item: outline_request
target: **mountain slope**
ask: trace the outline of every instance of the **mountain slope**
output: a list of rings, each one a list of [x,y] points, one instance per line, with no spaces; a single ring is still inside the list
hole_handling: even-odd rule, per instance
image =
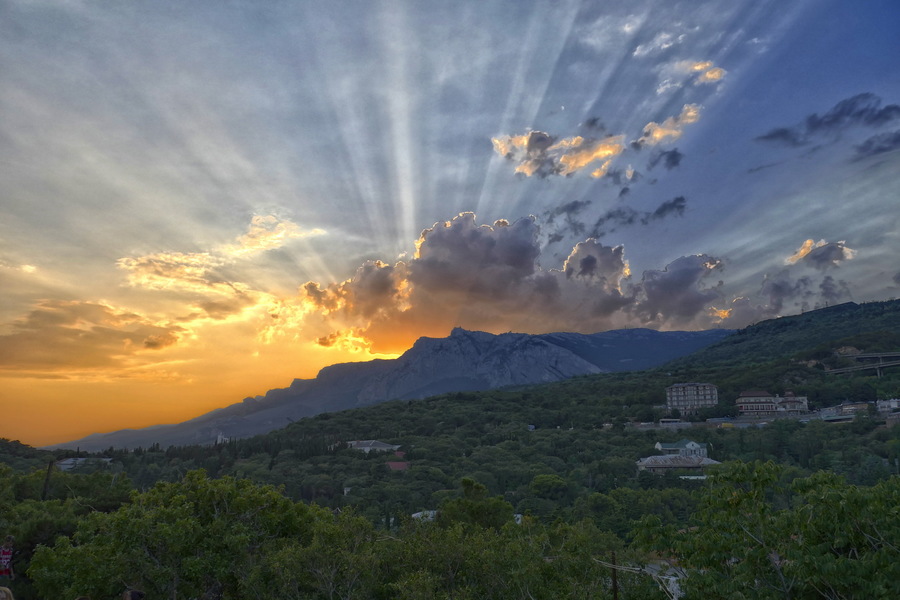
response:
[[[697,352],[672,361],[666,368],[725,366],[758,362],[790,357],[807,351],[821,344],[877,331],[900,332],[900,300],[859,304],[849,302],[796,315],[767,320],[738,331],[734,334]]]
[[[93,451],[109,448],[131,448],[158,443],[163,446],[213,443],[220,437],[245,437],[278,429],[299,418],[397,399],[415,399],[448,392],[481,390],[558,381],[581,375],[647,369],[698,350],[729,336],[729,329],[694,332],[662,332],[646,329],[631,329],[592,334],[558,333],[535,335],[509,333],[500,335],[455,329],[448,338],[421,338],[398,359],[339,364],[323,368],[314,380],[296,380],[287,388],[271,390],[265,394],[179,424],[93,435],[57,446]]]

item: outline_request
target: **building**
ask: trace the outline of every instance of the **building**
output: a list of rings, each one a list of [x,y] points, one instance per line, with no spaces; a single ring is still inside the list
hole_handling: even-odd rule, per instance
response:
[[[55,466],[61,471],[70,471],[75,469],[84,468],[100,469],[109,467],[113,458],[103,458],[89,457],[87,458],[66,458],[55,462]]]
[[[389,452],[396,451],[402,446],[389,444],[376,440],[357,440],[353,441],[347,442],[348,447],[351,449],[359,450],[367,454],[371,452]]]
[[[657,442],[655,448],[665,455],[691,456],[708,457],[707,444],[703,443],[698,443],[687,439],[683,439],[673,443]]]
[[[712,407],[718,405],[718,391],[716,385],[705,383],[678,383],[666,388],[666,403],[667,409],[671,413],[675,410],[679,411],[681,415],[693,415],[703,408]]]
[[[793,392],[786,392],[784,397],[773,395],[765,391],[743,391],[736,401],[740,415],[747,417],[762,417],[796,415],[808,413],[808,401],[806,396],[795,396]]]
[[[679,470],[701,470],[706,467],[721,464],[720,462],[705,457],[697,456],[665,455],[658,455],[641,458],[636,463],[638,470],[644,470],[655,473],[664,473],[668,471]]]

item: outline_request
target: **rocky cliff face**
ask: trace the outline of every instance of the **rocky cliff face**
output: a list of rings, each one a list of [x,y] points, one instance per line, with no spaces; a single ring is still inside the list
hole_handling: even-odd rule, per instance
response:
[[[271,390],[265,394],[209,413],[180,424],[94,435],[61,445],[86,450],[101,450],[111,446],[131,448],[159,443],[163,446],[213,443],[220,437],[246,437],[280,428],[299,418],[397,399],[416,399],[444,393],[553,382],[581,375],[650,368],[708,346],[732,332],[723,330],[692,332],[661,332],[645,329],[621,330],[588,335],[569,333],[534,335],[509,333],[499,335],[455,329],[448,338],[420,338],[411,349],[397,359],[333,365],[322,369],[315,380],[296,380],[287,388]]]
[[[373,404],[389,398],[410,399],[454,391],[482,390],[513,385],[524,385],[550,382],[581,375],[605,371],[561,346],[550,342],[539,336],[512,333],[497,335],[481,332],[471,332],[456,328],[448,338],[420,338],[409,351],[396,360],[394,368],[367,382],[358,394],[358,404]]]

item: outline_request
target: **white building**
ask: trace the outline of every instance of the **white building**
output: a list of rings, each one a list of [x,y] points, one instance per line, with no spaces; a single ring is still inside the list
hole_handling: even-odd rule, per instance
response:
[[[666,388],[666,406],[670,413],[677,409],[681,415],[693,415],[703,408],[712,407],[718,405],[718,391],[715,385],[707,383],[678,383]]]
[[[786,392],[784,397],[773,395],[765,391],[743,391],[736,402],[741,416],[772,416],[795,415],[803,414],[808,412],[808,399],[804,396],[796,396],[791,392]]]

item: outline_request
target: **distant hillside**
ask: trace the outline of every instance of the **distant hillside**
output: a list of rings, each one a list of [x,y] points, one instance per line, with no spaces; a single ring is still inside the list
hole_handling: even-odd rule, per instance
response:
[[[851,302],[807,312],[799,315],[782,317],[761,322],[738,331],[734,334],[693,354],[675,359],[665,367],[671,369],[710,367],[766,362],[779,358],[785,358],[807,352],[824,344],[837,347],[846,339],[851,342],[864,343],[880,343],[881,338],[888,339],[900,332],[900,300],[859,304]],[[874,346],[862,351],[879,351],[888,349]],[[871,335],[878,332],[884,332],[885,336]]]
[[[730,329],[693,332],[662,332],[646,329],[629,329],[592,334],[560,333],[534,335],[510,333],[499,335],[482,332],[472,332],[457,328],[446,338],[421,338],[399,359],[340,364],[324,368],[314,380],[296,380],[287,388],[271,390],[265,394],[179,424],[93,435],[57,446],[92,451],[114,448],[148,447],[156,442],[163,446],[214,443],[218,437],[245,437],[278,429],[299,418],[398,399],[416,399],[450,392],[475,391],[559,381],[582,375],[641,370],[654,367],[717,342],[731,334]]]

